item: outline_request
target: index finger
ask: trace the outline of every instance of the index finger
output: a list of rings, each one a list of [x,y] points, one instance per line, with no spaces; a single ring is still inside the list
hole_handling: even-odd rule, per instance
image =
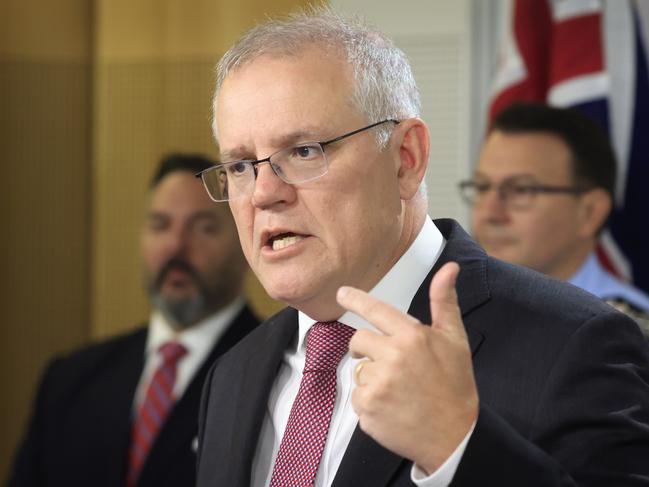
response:
[[[347,286],[342,286],[337,293],[337,301],[344,308],[358,315],[369,322],[386,335],[393,335],[397,333],[405,326],[409,326],[420,322],[413,317],[402,312],[393,306],[377,299],[359,289]]]
[[[433,277],[429,290],[430,306],[432,322],[432,327],[442,329],[457,329],[464,332],[455,284],[460,270],[458,263],[450,262],[442,266]]]

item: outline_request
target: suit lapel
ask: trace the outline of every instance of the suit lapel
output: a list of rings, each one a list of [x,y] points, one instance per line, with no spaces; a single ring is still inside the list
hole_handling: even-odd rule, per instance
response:
[[[486,255],[482,249],[475,244],[456,222],[447,219],[434,221],[446,240],[446,246],[433,268],[421,285],[414,297],[408,313],[428,325],[431,321],[428,291],[433,275],[447,262],[456,261],[460,266],[461,270],[457,283],[458,300],[463,317],[488,299],[489,293],[486,283]],[[384,448],[367,435],[357,426],[339,468],[333,483],[333,487],[341,487],[349,485],[369,485],[380,487],[392,484],[391,480],[397,475],[399,469],[409,467],[410,462]],[[467,336],[474,357],[484,338],[481,333],[466,326]]]
[[[106,462],[111,467],[106,469],[107,474],[106,485],[122,485],[126,477],[126,453],[130,444],[133,401],[134,394],[144,365],[144,350],[148,329],[144,328],[134,334],[126,347],[119,349],[119,359],[111,354],[105,359],[111,361],[110,369],[110,382],[101,382],[103,401],[107,406],[105,412],[100,421],[94,421],[87,428],[98,430],[93,436],[102,439],[111,455],[107,455]]]
[[[169,465],[173,462],[186,457],[187,451],[191,451],[193,456],[194,441],[197,435],[198,425],[198,407],[204,382],[210,368],[217,358],[226,352],[258,325],[258,321],[251,312],[248,307],[244,307],[212,349],[207,357],[193,378],[182,396],[173,408],[151,450],[142,472],[138,485],[160,485],[160,474],[164,474],[164,465]]]
[[[298,326],[297,313],[294,309],[288,308],[264,323],[264,332],[244,362],[235,403],[237,414],[236,434],[231,437],[230,452],[237,452],[237,457],[230,457],[228,485],[250,485],[250,477],[254,455],[256,451],[261,429],[266,413],[269,396],[285,352],[295,337]]]
[[[430,324],[431,320],[428,292],[433,275],[445,264],[449,262],[457,262],[460,266],[460,273],[457,280],[456,287],[460,309],[463,319],[467,316],[476,308],[489,299],[490,293],[487,284],[487,254],[468,235],[457,222],[450,219],[437,219],[435,224],[446,239],[446,246],[429,274],[421,285],[412,301],[409,313],[417,318],[423,323]],[[482,334],[468,326],[465,326],[473,356],[477,353],[478,349],[484,338]]]

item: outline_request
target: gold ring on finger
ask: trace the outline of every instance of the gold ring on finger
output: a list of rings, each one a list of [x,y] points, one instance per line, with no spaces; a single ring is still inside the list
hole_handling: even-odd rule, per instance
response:
[[[367,359],[366,359],[359,361],[356,365],[354,371],[354,378],[357,385],[360,385],[360,375],[363,369],[363,367],[370,361]]]

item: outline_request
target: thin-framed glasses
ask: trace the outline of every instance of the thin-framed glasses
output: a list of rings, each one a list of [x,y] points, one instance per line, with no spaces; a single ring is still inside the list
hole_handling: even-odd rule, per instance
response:
[[[269,164],[276,175],[286,183],[291,184],[306,182],[320,177],[328,173],[328,164],[324,149],[328,145],[335,143],[362,132],[386,123],[399,124],[398,120],[386,119],[355,130],[325,141],[304,142],[278,151],[263,159],[234,161],[216,165],[200,172],[195,176],[201,178],[204,186],[212,200],[216,202],[223,202],[251,194],[261,164]]]
[[[531,207],[538,194],[563,194],[580,195],[592,189],[591,187],[581,186],[577,185],[573,186],[566,186],[546,185],[538,183],[532,176],[523,175],[514,177],[508,178],[497,184],[485,179],[468,180],[460,182],[458,186],[461,192],[463,198],[469,205],[479,205],[487,194],[492,190],[496,191],[500,199],[508,208],[525,210]]]

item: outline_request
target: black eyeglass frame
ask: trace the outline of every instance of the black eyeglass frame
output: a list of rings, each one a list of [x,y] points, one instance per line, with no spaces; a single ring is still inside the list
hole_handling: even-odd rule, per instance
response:
[[[251,165],[256,179],[258,172],[258,165],[265,163],[269,163],[274,173],[281,179],[289,184],[295,184],[288,181],[286,181],[273,165],[271,159],[277,154],[288,149],[284,148],[277,151],[265,158],[257,160],[239,160],[222,163],[203,170],[195,174],[195,177],[203,179],[205,186],[205,181],[203,175],[216,169],[229,167],[235,164],[246,163]],[[386,123],[393,123],[397,126],[401,121],[394,119],[386,119],[355,130],[325,141],[306,141],[296,144],[295,147],[307,146],[313,144],[319,145],[324,155],[324,148],[329,145],[370,129]],[[323,174],[316,177],[320,177],[326,173],[326,170]],[[209,191],[208,192],[209,196],[213,199]],[[297,181],[300,182],[307,182],[305,181]]]
[[[510,187],[514,187],[521,190],[529,191],[531,196],[534,197],[538,194],[567,194],[580,195],[593,189],[593,187],[583,186],[564,186],[548,185],[528,183],[522,184],[509,184]],[[458,183],[461,195],[466,203],[473,205],[477,198],[470,199],[466,196],[465,189],[470,188],[476,189],[479,186],[487,187],[481,192],[484,193],[495,187],[499,197],[504,201],[508,201],[505,193],[508,181],[502,184],[486,183],[481,183],[471,180],[466,180]]]

